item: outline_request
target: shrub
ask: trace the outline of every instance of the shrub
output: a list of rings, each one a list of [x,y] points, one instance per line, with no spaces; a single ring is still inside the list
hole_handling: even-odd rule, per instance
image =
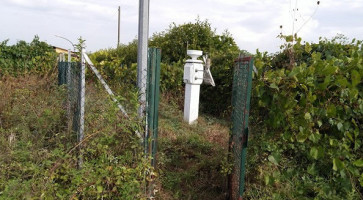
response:
[[[52,70],[56,64],[56,54],[52,47],[46,43],[40,41],[38,36],[35,36],[32,42],[28,43],[24,41],[19,41],[14,45],[11,46],[7,45],[8,39],[0,43],[0,77],[6,75],[11,75],[15,76],[29,73],[40,74],[45,74]]]
[[[252,115],[256,123],[260,124],[259,130],[263,132],[257,143],[259,154],[266,154],[258,159],[269,159],[272,171],[265,170],[262,174],[267,185],[266,189],[277,198],[288,199],[295,198],[344,199],[359,199],[362,194],[363,158],[362,143],[363,89],[362,79],[363,73],[362,60],[363,54],[361,41],[354,40],[348,43],[336,39],[332,40],[320,40],[318,44],[301,43],[301,39],[297,39],[295,44],[287,43],[286,49],[279,54],[270,56],[259,52],[255,56],[258,73],[253,84]],[[281,190],[277,188],[285,188]]]

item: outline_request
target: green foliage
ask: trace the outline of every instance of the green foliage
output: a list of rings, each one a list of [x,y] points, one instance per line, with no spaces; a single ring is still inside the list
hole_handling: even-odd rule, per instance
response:
[[[213,41],[218,39],[214,31],[212,30],[211,25],[208,21],[200,21],[198,18],[195,23],[188,23],[180,25],[177,25],[174,23],[170,25],[169,30],[159,33],[153,35],[150,42],[150,46],[155,46],[161,48],[163,51],[162,58],[163,62],[168,63],[174,63],[179,61],[183,61],[187,57],[186,52],[187,48],[190,49],[198,49],[210,53],[216,49],[213,46]]]
[[[162,49],[162,62],[172,66],[168,68],[168,75],[162,80],[169,80],[167,85],[161,88],[173,89],[172,90],[174,94],[179,94],[183,89],[182,75],[184,63],[187,58],[186,52],[187,48],[201,50],[205,53],[207,53],[212,60],[212,64],[211,71],[217,87],[202,85],[201,94],[201,109],[205,112],[219,115],[229,107],[225,102],[226,99],[231,99],[232,79],[232,75],[234,63],[234,59],[239,55],[240,51],[233,38],[230,33],[226,31],[219,35],[212,29],[211,24],[206,20],[201,22],[198,18],[193,24],[192,22],[179,25],[174,24],[170,25],[169,30],[153,35],[150,42],[150,46],[156,46]],[[162,68],[162,74],[164,73]],[[171,72],[173,69],[175,72]]]
[[[114,84],[131,85],[136,85],[137,81],[137,64],[136,66],[137,58],[137,41],[135,40],[126,45],[121,45],[116,49],[107,49],[98,51],[90,55],[90,59],[94,62],[95,65],[102,75],[106,79]]]
[[[142,190],[145,184],[145,172],[153,173],[149,160],[145,158],[138,139],[135,135],[135,130],[140,129],[140,125],[136,119],[124,120],[121,116],[117,107],[98,89],[87,85],[87,98],[85,119],[86,123],[85,139],[82,144],[77,144],[75,134],[67,131],[65,102],[66,96],[66,88],[57,86],[54,82],[47,79],[41,79],[37,76],[25,76],[18,78],[8,77],[0,82],[0,199],[131,199],[145,199]],[[77,168],[78,150],[81,145],[84,163],[82,169]],[[128,100],[131,102],[137,101],[137,95],[131,94],[133,98]]]
[[[80,36],[78,39],[78,43],[74,46],[77,50],[79,54],[80,52],[81,54],[82,48],[85,48],[85,42],[87,41]]]
[[[40,41],[38,36],[35,36],[32,42],[28,43],[24,41],[18,41],[17,44],[11,46],[7,45],[8,39],[0,43],[0,77],[7,75],[13,75],[15,76],[29,73],[44,74],[48,73],[55,66],[56,62],[56,54],[52,47],[46,43]]]
[[[363,84],[361,78],[363,74],[363,59],[362,41],[345,42],[338,38],[331,40],[320,40],[318,44],[301,43],[301,39],[297,38],[295,44],[287,43],[281,53],[274,55],[258,52],[255,57],[255,65],[258,71],[253,84],[252,115],[256,123],[261,124],[262,134],[258,142],[253,144],[260,148],[258,154],[266,154],[270,163],[278,167],[272,171],[266,170],[262,174],[267,185],[265,192],[282,199],[301,198],[332,199],[358,199],[362,197],[361,177],[363,172],[361,166],[363,154],[362,147],[363,136],[362,132],[363,106]],[[281,187],[286,188],[280,191]]]
[[[224,101],[231,98],[232,78],[232,71],[234,63],[234,59],[239,55],[240,51],[233,38],[230,33],[226,31],[220,35],[215,32],[208,21],[200,21],[198,18],[193,24],[192,22],[180,25],[172,24],[168,30],[153,35],[150,40],[149,45],[157,47],[162,49],[161,79],[161,83],[160,87],[163,92],[167,92],[178,96],[183,92],[184,84],[182,79],[183,75],[183,67],[187,58],[186,51],[188,45],[188,49],[199,49],[207,53],[212,60],[212,66],[211,70],[217,87],[203,85],[201,91],[201,109],[206,112],[219,115],[227,109],[228,105]],[[111,81],[136,85],[136,70],[137,48],[137,41],[135,40],[127,45],[122,45],[116,49],[100,50],[89,56],[103,75]]]
[[[295,36],[281,36],[286,42],[280,53],[270,55],[257,51],[255,58],[255,65],[258,72],[254,76],[251,112],[251,136],[248,150],[246,198],[251,199],[361,199],[363,191],[363,120],[363,82],[363,41],[355,40],[348,42],[342,35],[332,40],[321,39],[317,44],[304,42]],[[139,189],[145,184],[143,176],[152,170],[143,156],[137,139],[132,134],[141,127],[136,120],[125,120],[116,116],[117,107],[107,106],[94,99],[100,97],[97,90],[90,94],[86,115],[89,139],[83,145],[84,169],[76,169],[77,157],[75,139],[67,131],[64,123],[65,115],[63,104],[64,90],[46,82],[40,85],[21,80],[10,80],[30,87],[22,88],[0,82],[0,197],[6,199],[38,198],[49,199],[63,198],[134,199],[144,198]],[[225,159],[227,143],[216,144],[210,134],[222,126],[206,130],[208,122],[199,121],[199,126],[191,127],[181,122],[180,104],[178,109],[168,112],[160,112],[161,135],[159,161],[161,188],[173,193],[171,199],[213,198],[226,191],[224,183],[226,174],[231,172],[231,164]],[[218,35],[213,31],[209,21],[198,21],[181,25],[171,25],[169,30],[155,35],[150,39],[150,45],[162,48],[161,91],[175,96],[183,93],[182,77],[187,45],[191,49],[201,49],[212,58],[212,71],[217,87],[201,86],[201,109],[216,114],[228,113],[231,92],[233,61],[240,52],[229,32]],[[123,95],[118,98],[134,111],[137,104],[136,79],[137,40],[116,49],[101,50],[89,55],[104,78]],[[50,46],[36,38],[30,44],[23,41],[9,47],[6,40],[0,44],[0,76],[33,73],[45,74],[54,67],[55,55]],[[183,96],[174,99],[165,94],[163,98],[172,98],[168,104],[178,108]],[[219,134],[217,138],[228,138],[228,135]],[[161,109],[168,109],[164,104]]]

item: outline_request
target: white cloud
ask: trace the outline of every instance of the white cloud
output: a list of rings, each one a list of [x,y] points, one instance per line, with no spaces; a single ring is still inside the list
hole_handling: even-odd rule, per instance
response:
[[[138,12],[138,0],[109,0],[105,1],[93,0],[2,0],[0,4],[0,25],[5,28],[0,29],[0,41],[9,38],[14,42],[20,39],[30,41],[36,33],[43,39],[54,45],[68,47],[66,42],[54,37],[55,34],[64,36],[76,42],[77,38],[81,36],[86,39],[88,50],[94,50],[116,46],[117,36],[117,7],[121,5],[121,42],[126,43],[135,38],[137,34]],[[203,1],[187,0],[150,0],[150,34],[168,29],[170,23],[180,24],[193,21],[199,16],[201,20],[208,19],[217,30],[218,34],[227,29],[231,32],[240,48],[253,52],[258,48],[262,50],[277,51],[281,42],[276,36],[280,33],[279,25],[283,25],[283,33],[291,34],[293,26],[292,18],[295,0],[207,0]],[[295,32],[302,27],[298,34],[308,41],[316,41],[321,36],[332,37],[338,32],[345,34],[349,37],[357,37],[362,40],[363,31],[361,19],[363,19],[363,0],[322,0],[314,16],[313,13],[317,6],[315,0],[298,0],[296,15],[297,20],[294,24]]]

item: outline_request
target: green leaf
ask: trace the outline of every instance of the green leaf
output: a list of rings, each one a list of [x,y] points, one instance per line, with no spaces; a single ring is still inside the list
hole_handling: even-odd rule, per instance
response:
[[[278,165],[279,161],[280,163],[281,157],[277,152],[276,154],[275,152],[271,154],[268,158],[268,160],[272,163],[276,165]]]
[[[310,150],[310,156],[314,158],[316,161],[318,159],[319,155],[318,149],[314,147],[313,146]]]
[[[308,89],[306,85],[304,84],[300,84],[300,87],[304,89],[306,91],[308,91]]]
[[[349,132],[344,133],[346,134],[346,135],[350,140],[350,141],[354,142],[354,140],[352,134]]]
[[[339,144],[337,140],[335,139],[329,139],[329,144],[332,146],[337,146]]]
[[[354,88],[352,90],[351,88],[349,92],[349,96],[352,100],[353,99],[359,98],[358,97],[359,92],[358,89]]]
[[[306,53],[310,53],[312,49],[311,45],[307,42],[305,45],[305,51]]]
[[[343,125],[340,121],[337,125],[338,130],[340,130],[341,132]]]
[[[311,115],[308,111],[307,113],[305,113],[304,117],[306,120],[310,120],[311,119]]]
[[[316,168],[315,163],[313,164],[309,166],[308,165],[307,172],[312,175],[316,175],[317,173],[317,172]]]
[[[327,75],[331,75],[337,72],[338,71],[338,67],[336,66],[330,65],[326,65],[324,69],[323,70],[323,74]]]
[[[327,75],[324,79],[324,82],[319,85],[319,88],[323,90],[326,89],[329,84],[331,80],[331,78],[329,74],[328,77]]]
[[[363,167],[363,159],[360,159],[355,161],[354,160],[353,165],[354,165],[358,167]]]
[[[338,171],[338,170],[342,170],[344,167],[344,163],[338,158],[334,158],[333,161],[333,170]]]
[[[342,76],[338,76],[340,77],[337,77],[336,81],[335,81],[338,87],[339,86],[343,88],[347,87],[349,84],[348,80]]]
[[[305,142],[305,141],[308,137],[308,135],[302,132],[300,132],[296,137],[297,141],[301,143]]]
[[[291,35],[287,36],[286,37],[286,42],[292,42],[293,40],[293,36]]]
[[[270,185],[274,183],[274,178],[271,176],[267,175],[263,178],[265,179],[265,183],[266,185]]]
[[[279,88],[275,83],[271,83],[273,84],[270,84],[270,88],[275,89],[277,89],[279,92]]]
[[[352,86],[354,87],[360,83],[361,82],[361,78],[359,72],[355,70],[352,70],[351,74]]]
[[[336,113],[336,109],[335,105],[331,104],[329,106],[328,104],[327,113],[328,117],[335,117]]]
[[[98,193],[102,193],[103,189],[104,188],[100,185],[97,186],[97,191]]]
[[[314,143],[320,142],[318,141],[321,139],[321,135],[318,133],[314,133],[309,135],[309,140],[313,142]]]

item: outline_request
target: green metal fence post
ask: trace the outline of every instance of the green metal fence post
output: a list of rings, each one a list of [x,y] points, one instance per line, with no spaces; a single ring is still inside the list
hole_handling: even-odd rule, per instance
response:
[[[160,70],[161,54],[161,50],[159,49],[155,49],[155,64],[154,68],[155,76],[155,80],[154,84],[155,88],[154,93],[154,110],[153,129],[153,137],[151,142],[152,160],[152,166],[155,167],[156,167],[156,154],[157,148],[158,128],[158,111],[159,107],[160,91]]]
[[[239,57],[235,62],[235,66],[233,78],[232,103],[232,122],[230,144],[230,151],[233,157],[234,162],[233,171],[229,178],[229,199],[234,200],[241,200],[243,196],[244,192],[245,182],[246,160],[247,149],[248,135],[248,122],[250,106],[250,102],[252,86],[253,57]]]
[[[147,96],[147,115],[148,131],[147,138],[145,138],[145,148],[147,149],[147,153],[151,155],[152,160],[151,161],[152,167],[156,165],[155,161],[158,131],[158,112],[160,93],[159,89],[160,85],[160,70],[161,50],[156,48],[150,48],[148,56],[148,73]]]
[[[148,51],[148,62],[147,85],[147,95],[146,99],[147,105],[147,133],[145,137],[144,143],[145,151],[146,155],[151,157],[151,165],[156,169],[156,154],[157,150],[158,128],[158,111],[160,94],[159,90],[160,82],[160,70],[161,50],[156,48],[150,48]],[[153,177],[151,177],[151,181],[148,184],[147,194],[150,199],[154,196],[153,188]],[[149,175],[152,176],[152,174]]]

